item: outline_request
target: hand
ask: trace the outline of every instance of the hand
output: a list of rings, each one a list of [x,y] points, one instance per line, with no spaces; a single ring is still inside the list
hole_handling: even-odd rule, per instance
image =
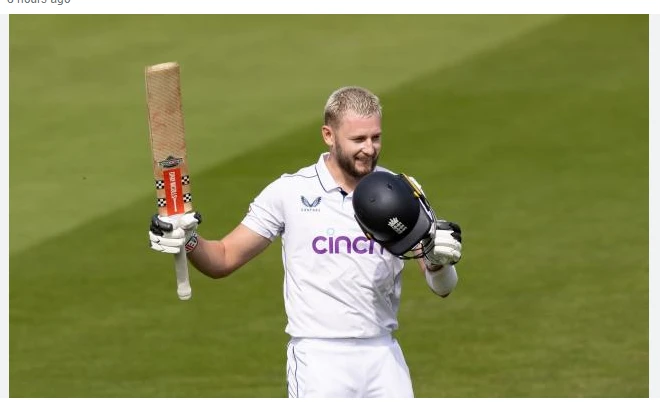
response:
[[[149,234],[151,249],[165,253],[176,254],[180,253],[182,246],[186,245],[186,252],[190,252],[197,244],[197,236],[196,231],[197,227],[202,221],[201,213],[189,213],[169,217],[156,215],[152,216]]]
[[[456,223],[450,222],[443,220],[437,220],[434,228],[432,228],[433,232],[430,237],[423,246],[425,253],[425,262],[427,267],[430,271],[434,271],[448,264],[453,265],[458,263],[461,259],[462,241],[462,235],[460,226]]]

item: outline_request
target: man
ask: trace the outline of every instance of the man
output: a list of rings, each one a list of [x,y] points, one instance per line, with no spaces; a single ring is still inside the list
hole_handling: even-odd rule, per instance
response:
[[[280,177],[265,188],[254,200],[241,224],[220,240],[207,240],[195,233],[200,218],[198,214],[186,214],[178,222],[154,216],[149,234],[152,248],[167,253],[177,253],[181,245],[185,244],[189,261],[202,273],[212,278],[226,277],[263,251],[279,235],[282,239],[282,255],[285,278],[284,286],[285,306],[288,322],[285,330],[291,337],[287,351],[287,371],[288,393],[290,397],[414,397],[409,371],[398,343],[390,334],[398,328],[397,317],[401,288],[402,260],[365,236],[354,216],[352,195],[360,180],[374,171],[387,171],[377,165],[381,144],[381,106],[377,96],[361,87],[344,87],[331,94],[325,107],[325,120],[320,132],[330,151],[321,155],[317,163]],[[445,297],[452,291],[458,281],[454,265],[461,257],[460,228],[457,241],[454,226],[435,224],[429,240],[434,242],[419,264],[433,292]]]

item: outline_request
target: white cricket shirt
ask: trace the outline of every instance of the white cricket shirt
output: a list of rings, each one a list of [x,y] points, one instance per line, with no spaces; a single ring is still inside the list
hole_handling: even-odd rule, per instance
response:
[[[293,174],[285,174],[270,184],[254,199],[242,224],[272,241],[281,234],[284,272],[284,299],[288,322],[285,331],[293,337],[324,338],[368,338],[389,334],[398,327],[397,317],[401,291],[401,275],[404,263],[372,240],[367,239],[355,220],[352,204],[352,193],[344,193],[331,175],[325,164],[325,152],[315,164],[301,169]],[[378,171],[388,171],[377,166]]]

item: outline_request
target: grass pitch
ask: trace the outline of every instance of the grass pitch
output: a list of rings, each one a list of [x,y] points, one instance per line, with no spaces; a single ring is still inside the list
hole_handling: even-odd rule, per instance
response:
[[[147,221],[154,210],[142,72],[145,65],[172,60],[182,63],[183,92],[195,204],[205,217],[199,231],[206,237],[219,237],[238,224],[254,195],[277,176],[314,162],[324,148],[319,133],[322,108],[329,92],[344,84],[361,84],[380,94],[385,109],[382,164],[419,179],[439,215],[462,223],[465,241],[458,289],[445,301],[431,294],[413,263],[406,267],[398,337],[410,367],[417,397],[646,397],[648,388],[648,17],[644,16],[46,16],[10,16],[10,397],[281,397],[286,395],[284,318],[279,242],[226,280],[214,281],[192,271],[193,299],[183,304],[176,299],[172,259],[147,249]]]

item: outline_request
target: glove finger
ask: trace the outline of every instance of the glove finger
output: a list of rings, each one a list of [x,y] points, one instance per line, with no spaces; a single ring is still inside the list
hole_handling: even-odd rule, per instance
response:
[[[457,241],[462,243],[462,237],[460,232],[452,232],[451,235]]]
[[[426,259],[435,265],[447,265],[450,261],[448,257],[444,255],[434,253]]]
[[[160,244],[151,243],[151,249],[161,252],[167,253],[170,254],[176,254],[180,253],[180,247],[174,247],[164,246]]]
[[[448,221],[442,220],[437,220],[436,225],[436,229],[438,230],[442,230],[453,231],[460,234],[462,233],[460,226],[456,223]]]
[[[461,228],[459,224],[454,222],[448,222],[448,224],[451,228],[454,231],[459,234],[461,234],[462,233]]]
[[[186,234],[183,228],[177,228],[173,230],[174,231],[164,233],[163,238],[170,239],[184,239]]]
[[[461,246],[461,242],[454,237],[453,233],[445,231],[439,231],[436,235],[434,242],[435,246],[448,245],[452,245],[457,246],[460,250]]]
[[[173,231],[173,224],[167,221],[163,221],[159,215],[154,214],[151,219],[150,231],[158,235],[162,235],[166,232]]]
[[[177,223],[177,227],[181,228],[185,230],[195,229],[200,222],[201,224],[201,214],[197,213],[186,213],[180,217]]]
[[[184,245],[185,243],[185,238],[172,238],[174,239],[163,237],[159,237],[160,241],[159,244],[170,247],[180,247]]]
[[[154,234],[150,230],[149,236],[151,243],[157,244],[168,247],[181,247],[185,242],[185,238],[184,236],[173,238],[165,236],[158,236]],[[182,232],[184,231],[180,229],[174,231],[175,233],[179,230]]]
[[[461,251],[460,247],[456,248],[456,244],[451,244],[453,245],[436,245],[433,252],[437,255],[453,256],[457,254],[460,255]]]
[[[436,230],[443,230],[452,231],[453,229],[450,224],[450,222],[443,220],[437,220],[436,223]]]
[[[457,264],[461,259],[461,253],[459,252],[455,252],[452,257],[451,264]]]

